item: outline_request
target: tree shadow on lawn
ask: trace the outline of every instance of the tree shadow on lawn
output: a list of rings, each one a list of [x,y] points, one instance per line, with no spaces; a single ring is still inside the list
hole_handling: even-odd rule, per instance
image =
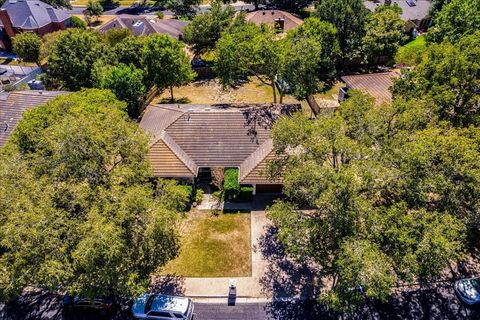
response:
[[[324,306],[320,305],[310,299],[313,294],[313,279],[316,272],[308,262],[298,263],[287,258],[284,248],[278,241],[276,228],[272,226],[268,226],[259,240],[259,247],[254,250],[259,250],[268,262],[265,274],[260,280],[263,293],[272,298],[272,302],[267,303],[266,308],[267,313],[271,319],[287,319],[291,320],[310,319],[335,319],[334,315]],[[294,298],[287,301],[278,301],[283,298]]]
[[[185,287],[184,286],[185,282],[185,278],[174,274],[168,274],[168,275],[156,277],[152,282],[150,289],[152,292],[157,293],[169,295],[178,295],[183,296],[185,291]]]
[[[0,319],[18,320],[37,319],[62,319],[61,306],[62,296],[57,294],[53,294],[43,290],[31,290],[33,291],[26,292],[19,297],[0,306]]]
[[[191,103],[191,101],[188,97],[174,98],[174,101],[172,101],[170,97],[164,97],[157,103],[162,104],[187,104]]]

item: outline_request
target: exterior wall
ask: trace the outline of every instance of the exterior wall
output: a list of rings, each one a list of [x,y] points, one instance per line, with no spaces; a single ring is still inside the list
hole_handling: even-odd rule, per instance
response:
[[[66,22],[56,23],[53,22],[40,28],[34,31],[39,35],[43,37],[46,34],[61,30],[66,30]]]

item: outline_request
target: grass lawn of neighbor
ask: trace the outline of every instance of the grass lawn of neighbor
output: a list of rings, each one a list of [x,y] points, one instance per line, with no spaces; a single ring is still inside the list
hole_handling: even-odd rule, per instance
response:
[[[411,41],[404,45],[405,48],[420,48],[425,46],[426,45],[426,41],[424,36],[420,35],[415,39],[416,40]]]
[[[194,211],[190,212],[182,223],[181,230],[181,245],[180,254],[176,259],[169,262],[161,271],[161,275],[173,274],[185,277],[235,277],[251,275],[251,246],[250,213],[221,214],[216,217],[208,211]]]

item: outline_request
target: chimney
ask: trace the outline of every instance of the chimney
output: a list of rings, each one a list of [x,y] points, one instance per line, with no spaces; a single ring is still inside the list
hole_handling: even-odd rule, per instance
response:
[[[385,0],[384,2],[385,6],[390,6],[392,4],[392,0]]]
[[[7,9],[0,9],[0,21],[3,23],[4,29],[7,35],[11,38],[15,37],[15,34],[11,20],[7,11],[5,10]]]

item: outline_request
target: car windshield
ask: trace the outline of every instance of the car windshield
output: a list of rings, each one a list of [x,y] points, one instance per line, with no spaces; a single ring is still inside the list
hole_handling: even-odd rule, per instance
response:
[[[480,293],[480,279],[472,279],[471,282],[472,285],[475,290],[479,293]]]

